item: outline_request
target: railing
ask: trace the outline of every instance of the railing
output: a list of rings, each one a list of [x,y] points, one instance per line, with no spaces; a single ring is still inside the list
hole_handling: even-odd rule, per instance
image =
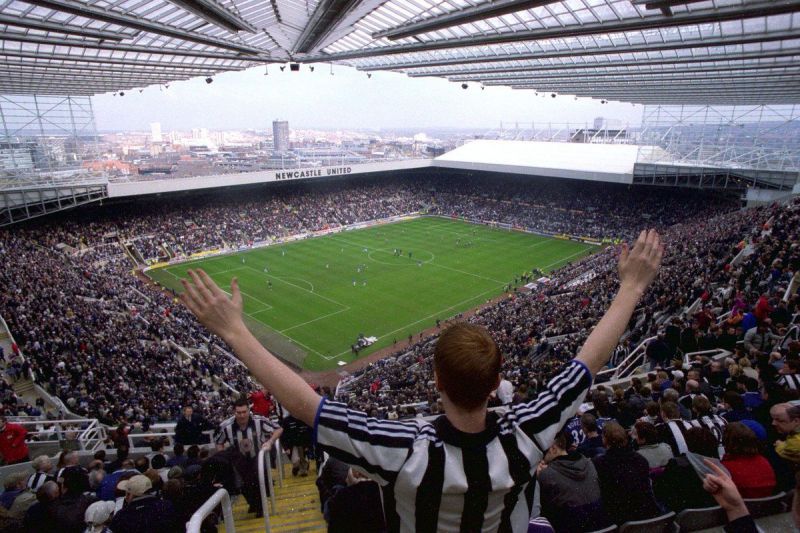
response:
[[[35,419],[31,417],[14,417],[13,421],[28,430],[27,435],[29,446],[60,443],[70,440],[74,440],[77,444],[77,450],[94,452],[102,447],[107,438],[106,428],[96,419],[72,419],[50,420]],[[74,439],[68,439],[67,434],[74,434]]]
[[[257,460],[258,464],[258,472],[260,496],[263,516],[265,524],[265,529],[266,533],[271,533],[271,529],[269,517],[270,514],[267,501],[266,487],[270,486],[270,500],[272,512],[276,513],[276,501],[275,488],[272,483],[271,467],[268,464],[266,468],[266,481],[265,478],[265,461],[269,461],[268,449],[262,448],[259,452]]]
[[[152,431],[148,433],[128,433],[128,443],[131,452],[138,451],[145,449],[150,450],[149,443],[145,446],[136,446],[136,441],[141,439],[146,441],[147,439],[169,437],[171,441],[174,440],[175,432],[175,423],[166,423],[151,426]],[[214,430],[207,430],[202,433],[208,437],[208,442],[200,445],[203,446],[214,443],[213,436]],[[169,445],[165,445],[165,449],[169,451],[173,448]],[[159,432],[159,427],[165,429]]]
[[[632,373],[644,360],[646,353],[646,348],[650,341],[657,337],[650,337],[642,341],[616,368],[602,370],[597,373],[597,377],[607,377],[610,379],[617,379],[626,377]]]
[[[106,440],[107,436],[105,427],[96,419],[93,419],[88,426],[78,435],[78,439],[80,447],[83,450],[94,452],[101,448]]]
[[[798,340],[800,337],[800,326],[795,324],[790,328],[781,340],[778,346],[780,350],[787,348],[789,343]]]
[[[276,463],[278,474],[278,484],[280,488],[283,488],[284,477],[283,466],[283,454],[280,439],[276,439],[275,445],[276,455]]]
[[[784,301],[788,301],[797,289],[800,284],[800,271],[795,273],[786,290],[782,299]]]
[[[226,533],[235,533],[235,525],[230,497],[227,490],[221,488],[214,493],[192,516],[186,525],[186,533],[200,533],[202,523],[206,517],[210,515],[217,506],[221,505]]]

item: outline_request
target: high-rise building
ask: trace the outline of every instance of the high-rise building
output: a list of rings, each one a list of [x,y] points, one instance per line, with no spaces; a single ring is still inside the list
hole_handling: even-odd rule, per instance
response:
[[[150,123],[151,133],[151,143],[162,143],[162,137],[161,124],[157,122],[155,123]]]
[[[289,125],[288,121],[275,120],[273,123],[273,139],[274,151],[279,152],[285,152],[289,150]]]

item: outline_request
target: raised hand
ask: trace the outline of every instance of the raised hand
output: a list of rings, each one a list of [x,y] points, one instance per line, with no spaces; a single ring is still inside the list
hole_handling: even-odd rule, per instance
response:
[[[198,319],[207,329],[229,342],[230,337],[241,333],[246,330],[242,316],[243,304],[237,278],[233,278],[231,282],[231,297],[227,294],[202,270],[188,270],[191,281],[181,279],[185,291],[179,296],[182,302]]]
[[[664,248],[659,235],[655,230],[643,230],[631,250],[627,244],[623,244],[618,263],[618,268],[621,286],[635,290],[640,294],[644,292],[656,276],[664,253]]]

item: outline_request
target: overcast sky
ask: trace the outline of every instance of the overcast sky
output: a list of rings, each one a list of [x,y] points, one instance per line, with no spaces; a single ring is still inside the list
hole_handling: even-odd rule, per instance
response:
[[[126,91],[124,97],[108,94],[92,97],[98,131],[149,130],[149,122],[160,122],[165,131],[204,127],[212,129],[268,129],[273,119],[288,119],[292,128],[314,129],[427,128],[444,127],[497,128],[501,121],[527,123],[590,123],[597,116],[620,120],[633,126],[640,125],[642,106],[625,103],[600,104],[598,100],[582,98],[576,101],[572,96],[536,97],[533,91],[521,91],[498,87],[487,87],[483,91],[474,83],[465,91],[456,83],[437,78],[410,78],[401,73],[375,72],[369,80],[366,73],[335,65],[331,77],[329,65],[317,64],[313,73],[303,64],[300,72],[280,71],[277,65],[270,65],[268,77],[263,67],[217,75],[212,84],[206,84],[203,76],[194,80],[171,83],[168,89],[151,88]]]

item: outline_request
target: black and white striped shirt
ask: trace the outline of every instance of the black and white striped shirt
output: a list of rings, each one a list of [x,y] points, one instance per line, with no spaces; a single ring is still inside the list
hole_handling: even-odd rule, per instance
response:
[[[564,423],[575,414],[591,385],[591,376],[585,365],[572,360],[532,402],[505,406],[487,414],[486,430],[476,434],[464,433],[455,428],[444,415],[431,422],[419,420],[398,422],[374,419],[341,403],[323,400],[317,413],[314,430],[315,439],[325,452],[364,471],[381,485],[386,519],[390,531],[417,532],[458,531],[527,531],[534,496],[536,467]]]
[[[778,379],[778,383],[783,387],[788,390],[800,390],[800,374],[784,374]]]
[[[248,453],[252,457],[257,455],[260,449],[261,445],[268,441],[274,431],[280,428],[266,417],[251,414],[247,426],[243,429],[239,426],[234,417],[230,417],[220,424],[216,437],[216,444],[220,445],[229,444],[232,446],[240,447],[240,441],[244,439],[248,439],[253,443]]]
[[[45,482],[50,481],[55,481],[55,478],[43,472],[35,472],[29,476],[26,485],[27,489],[28,489],[35,493]]]
[[[681,454],[689,451],[685,438],[685,434],[690,428],[694,427],[691,422],[675,419],[656,425],[661,441],[669,444],[672,449],[673,455],[677,456]]]
[[[707,415],[691,421],[691,424],[695,427],[705,427],[711,431],[717,439],[718,444],[722,444],[722,439],[727,422],[725,419],[717,415]]]

